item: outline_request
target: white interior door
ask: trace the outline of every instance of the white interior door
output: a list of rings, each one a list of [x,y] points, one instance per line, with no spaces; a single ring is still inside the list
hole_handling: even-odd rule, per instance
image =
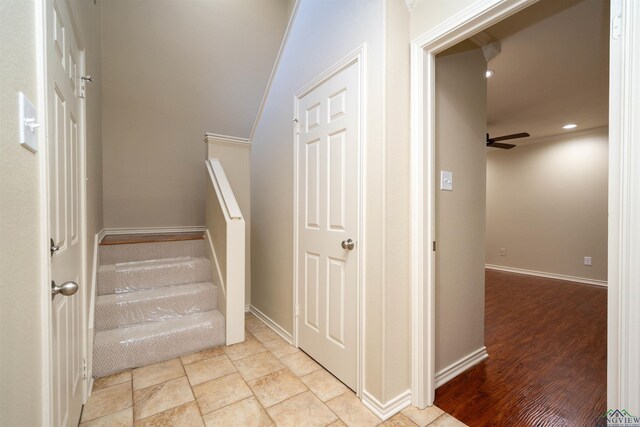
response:
[[[81,84],[81,53],[78,49],[66,1],[48,0],[46,6],[47,97],[47,138],[49,165],[50,231],[52,242],[58,249],[51,255],[51,278],[58,287],[72,281],[80,287],[76,294],[65,296],[61,292],[52,298],[51,322],[52,352],[52,388],[51,401],[54,426],[76,426],[79,420],[83,396],[82,384],[83,374],[83,313],[82,306],[84,283],[82,283],[80,218],[81,188],[80,182],[82,113],[83,104],[79,96]],[[73,286],[69,283],[65,289],[72,290]]]
[[[357,315],[358,281],[358,193],[359,107],[358,64],[353,64],[336,74],[299,99],[297,113],[299,125],[298,136],[298,258],[298,346],[355,391],[357,383]]]

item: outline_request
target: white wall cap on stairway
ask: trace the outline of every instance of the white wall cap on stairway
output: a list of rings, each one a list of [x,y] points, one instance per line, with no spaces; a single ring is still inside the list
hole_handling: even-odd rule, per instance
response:
[[[250,140],[246,138],[225,135],[219,134],[209,133],[205,133],[204,140],[205,143],[213,143],[218,142],[225,143],[236,144],[251,145]]]
[[[242,214],[230,184],[227,178],[223,168],[219,160],[214,158],[206,160],[207,168],[219,198],[221,199],[221,205],[225,206],[227,215],[230,220],[243,220]]]

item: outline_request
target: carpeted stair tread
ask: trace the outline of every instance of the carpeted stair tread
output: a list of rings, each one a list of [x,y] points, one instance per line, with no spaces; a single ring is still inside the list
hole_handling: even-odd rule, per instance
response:
[[[218,287],[211,282],[203,282],[169,286],[115,294],[97,296],[95,310],[95,331],[103,331],[111,329],[121,328],[141,323],[162,321],[177,317],[200,312],[210,311],[217,308]]]
[[[138,243],[100,246],[99,253],[100,264],[105,265],[126,262],[183,257],[206,257],[205,240],[186,240],[184,241],[176,241],[145,243]]]
[[[225,318],[217,309],[205,312],[192,314],[160,322],[153,322],[99,332],[95,333],[93,357],[93,377],[104,377],[124,370],[155,363],[170,359],[216,346],[225,345]]]
[[[210,261],[204,257],[179,257],[163,259],[143,261],[126,262],[114,264],[102,265],[98,268],[97,281],[97,289],[98,295],[103,295],[182,284],[211,281],[211,268]]]

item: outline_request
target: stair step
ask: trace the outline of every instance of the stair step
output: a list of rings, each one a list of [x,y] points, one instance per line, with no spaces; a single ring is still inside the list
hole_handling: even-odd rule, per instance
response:
[[[160,362],[216,346],[225,345],[225,320],[223,315],[217,310],[202,312],[160,322],[154,322],[117,329],[103,331],[95,333],[93,357],[93,377],[103,377],[125,370]]]
[[[97,289],[98,295],[104,295],[183,284],[189,283],[210,282],[212,274],[209,259],[202,257],[182,257],[144,261],[140,261],[103,265],[98,268],[97,281]]]
[[[107,244],[101,243],[99,250],[100,265],[147,260],[186,257],[206,257],[204,239],[197,240],[188,240],[166,241],[147,242],[120,244]]]
[[[97,296],[95,310],[95,331],[102,331],[119,328],[147,322],[157,322],[194,313],[210,311],[217,308],[218,292],[218,287],[209,281],[202,283],[193,283],[129,292]]]

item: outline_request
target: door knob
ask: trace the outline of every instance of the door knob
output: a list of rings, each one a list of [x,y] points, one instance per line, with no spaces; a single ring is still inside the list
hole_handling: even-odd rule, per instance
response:
[[[64,296],[69,296],[73,295],[77,292],[78,288],[77,283],[70,281],[64,283],[60,286],[57,286],[53,280],[51,283],[51,290],[52,298],[57,294],[61,294]]]
[[[355,242],[351,239],[347,239],[347,240],[342,241],[341,246],[343,249],[348,250],[353,250],[355,246]]]

